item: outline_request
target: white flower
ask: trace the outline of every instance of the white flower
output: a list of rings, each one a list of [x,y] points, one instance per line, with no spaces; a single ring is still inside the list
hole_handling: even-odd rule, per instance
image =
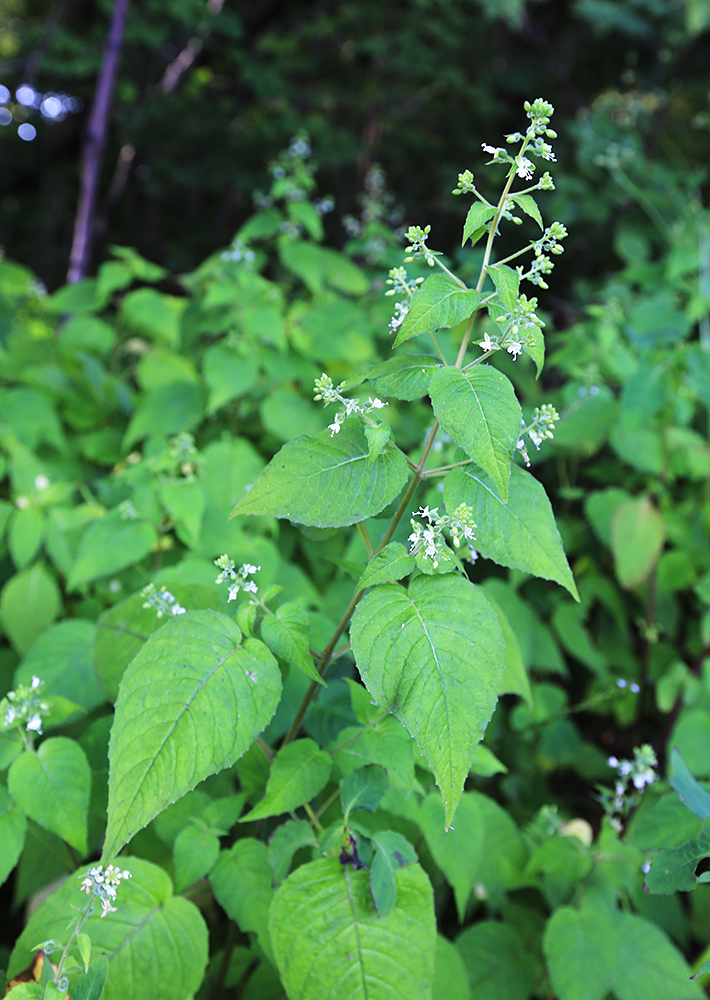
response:
[[[331,437],[332,437],[339,432],[341,428],[341,424],[337,418],[334,423],[328,426],[328,428],[331,432]]]
[[[525,157],[520,157],[517,161],[516,172],[519,177],[527,180],[532,179],[534,167],[531,161]]]
[[[493,351],[497,348],[497,344],[493,342],[490,338],[489,333],[486,333],[483,341],[479,342],[479,347],[483,350],[487,352]]]
[[[485,143],[481,143],[482,149],[486,152],[495,157],[500,153],[504,153],[506,151],[502,148],[497,148]]]
[[[382,401],[378,398],[370,398],[369,403],[372,408],[378,410],[383,408],[389,404]]]
[[[512,341],[509,345],[508,343],[506,350],[513,356],[513,360],[517,360],[517,356],[521,354],[523,349],[522,344],[518,341]]]
[[[42,733],[42,720],[40,715],[35,713],[35,714],[31,716],[26,725],[26,729],[29,733],[29,731],[33,731],[41,735]]]
[[[47,489],[50,485],[50,481],[46,475],[40,474],[35,477],[34,483],[35,487],[38,491],[42,491]]]

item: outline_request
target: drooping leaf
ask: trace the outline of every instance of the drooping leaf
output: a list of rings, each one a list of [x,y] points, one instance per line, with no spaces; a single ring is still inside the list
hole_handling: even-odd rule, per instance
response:
[[[389,442],[391,437],[391,429],[387,423],[380,423],[373,426],[365,426],[364,431],[369,446],[368,461],[368,466],[371,466],[377,457],[381,455]]]
[[[388,915],[396,904],[396,883],[395,874],[398,869],[416,863],[418,859],[415,850],[402,834],[392,831],[376,831],[371,839],[376,850],[370,869],[370,889],[375,907],[380,917]]]
[[[142,859],[122,856],[119,867],[131,873],[131,878],[122,881],[118,889],[116,905],[121,910],[102,919],[100,906],[82,927],[91,939],[94,955],[105,953],[109,958],[109,975],[101,1000],[124,1000],[128,997],[146,996],[153,1000],[188,1000],[197,990],[203,977],[208,955],[208,934],[206,925],[197,907],[186,899],[173,896],[169,877],[161,868]],[[83,907],[87,897],[81,893],[80,883],[89,868],[82,868],[61,885],[32,916],[19,938],[11,955],[9,966],[11,974],[28,965],[37,942],[49,940],[66,940],[67,915]],[[158,956],[170,956],[168,961],[160,961]]]
[[[675,774],[670,777],[670,783],[686,806],[697,816],[704,820],[710,819],[710,794],[694,777],[684,762],[682,756],[675,747],[670,755]]]
[[[91,772],[85,753],[76,741],[63,737],[53,737],[43,741],[37,750],[25,752],[13,762],[8,774],[8,790],[27,816],[44,828],[58,835],[83,855],[87,849],[87,819],[91,781]]]
[[[103,857],[108,860],[145,824],[208,776],[233,764],[267,725],[277,706],[281,692],[281,675],[273,656],[261,642],[250,638],[243,642],[241,633],[232,620],[216,611],[201,611],[175,617],[149,638],[121,679],[109,749],[109,784],[108,823]]]
[[[479,301],[479,295],[475,290],[462,288],[461,283],[444,273],[436,273],[428,277],[412,297],[408,312],[398,332],[394,345],[396,347],[416,336],[443,328],[451,328],[469,317],[475,310]]]
[[[507,310],[512,311],[517,303],[520,280],[520,276],[517,271],[503,264],[499,264],[488,267],[488,274],[493,282],[501,302]]]
[[[536,202],[532,196],[524,194],[511,195],[512,201],[526,214],[537,222],[541,230],[544,230],[543,220]]]
[[[339,433],[331,437],[327,430],[311,437],[299,435],[283,447],[259,476],[244,498],[232,510],[230,517],[249,514],[286,518],[301,524],[317,527],[339,527],[355,523],[377,514],[398,495],[407,477],[407,464],[403,454],[391,448],[376,458],[372,465],[368,465],[369,445],[359,420],[353,418],[345,422]]]
[[[504,644],[497,618],[480,590],[461,577],[450,574],[438,577],[416,577],[407,590],[397,585],[378,586],[369,591],[357,607],[351,628],[351,640],[360,676],[376,702],[397,717],[414,738],[432,768],[444,802],[446,827],[450,825],[477,745],[492,714],[504,665]]]
[[[289,602],[280,606],[273,615],[266,615],[261,622],[261,635],[264,642],[274,654],[305,673],[311,679],[322,685],[323,681],[319,675],[309,651],[310,620],[306,612],[298,605]]]
[[[509,379],[497,370],[487,365],[478,365],[464,372],[452,366],[439,369],[431,379],[430,394],[435,414],[442,428],[492,479],[504,500],[507,496],[512,456],[519,435],[521,423],[521,409]]]
[[[100,1000],[104,993],[104,989],[108,979],[109,971],[109,962],[106,954],[99,954],[89,966],[87,970],[71,983],[71,994],[72,1000]]]
[[[469,210],[465,221],[461,245],[464,246],[467,240],[484,227],[486,222],[493,218],[495,214],[495,207],[487,205],[480,201],[476,201]]]
[[[332,767],[332,761],[329,755],[320,749],[317,743],[310,739],[300,739],[283,747],[274,758],[263,800],[253,809],[241,817],[242,823],[290,812],[308,802],[318,794],[327,783]]]
[[[395,581],[407,576],[414,570],[415,564],[414,557],[410,555],[403,544],[396,542],[391,542],[373,557],[360,577],[356,585],[356,590],[364,589],[378,584]]]
[[[275,959],[289,1000],[403,1000],[430,1000],[433,977],[436,935],[431,884],[418,864],[396,870],[396,906],[387,916],[379,917],[372,902],[367,871],[342,867],[335,859],[326,858],[301,866],[277,889],[271,908],[269,924]]]
[[[518,466],[512,465],[507,503],[504,502],[496,486],[483,471],[470,467],[452,470],[444,481],[444,497],[448,510],[453,510],[462,502],[473,508],[473,517],[477,527],[474,545],[481,555],[503,565],[519,569],[527,573],[555,581],[565,588],[578,600],[577,589],[565,555],[550,503],[541,484],[529,473]]]

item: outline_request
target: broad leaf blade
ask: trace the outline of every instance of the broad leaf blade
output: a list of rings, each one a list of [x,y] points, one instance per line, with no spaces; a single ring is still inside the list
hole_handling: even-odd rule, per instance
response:
[[[132,662],[121,681],[109,749],[109,784],[108,823],[103,858],[110,859],[144,825],[208,776],[233,764],[246,750],[271,719],[281,695],[281,675],[273,656],[261,642],[250,638],[241,645],[241,633],[231,619],[215,611],[201,611],[174,618],[151,636]]]
[[[343,868],[335,859],[321,859],[298,868],[276,892],[271,908],[269,925],[275,958],[289,1000],[312,1000],[330,998],[341,1000],[430,1000],[433,977],[436,935],[431,884],[419,865],[400,869],[395,873],[397,905],[387,916],[379,917],[372,903],[367,872]]]
[[[517,271],[503,264],[488,267],[488,273],[498,293],[500,300],[505,308],[511,311],[514,309],[517,302],[520,282],[520,276]]]
[[[682,756],[675,747],[671,754],[671,760],[675,773],[670,779],[670,783],[686,806],[697,816],[704,820],[710,818],[710,794],[694,777],[684,762]]]
[[[614,961],[616,942],[613,924],[606,915],[593,909],[576,910],[570,907],[562,907],[553,914],[546,927],[543,945],[554,990],[560,1000],[604,1000],[610,989],[611,968]]]
[[[463,234],[461,245],[464,246],[467,240],[480,229],[485,226],[485,223],[492,219],[495,213],[495,207],[486,205],[477,201],[470,208],[464,225]]]
[[[381,395],[409,401],[422,398],[427,395],[432,374],[443,365],[438,357],[427,355],[399,354],[369,369],[365,373],[346,382],[346,390],[366,380],[373,382],[376,389]]]
[[[379,584],[398,580],[409,575],[415,569],[415,560],[401,543],[391,542],[372,558],[356,584],[356,591]]]
[[[645,888],[650,892],[656,894],[672,894],[679,891],[687,892],[695,889],[698,882],[695,872],[699,862],[710,855],[710,829],[706,828],[697,839],[676,848],[663,848],[654,859],[645,880]]]
[[[208,957],[208,934],[206,925],[197,907],[186,899],[173,896],[169,877],[162,869],[144,860],[122,856],[120,866],[130,871],[131,877],[119,885],[116,905],[120,912],[101,918],[101,907],[84,922],[84,931],[90,936],[94,954],[104,953],[110,957],[108,980],[100,1000],[125,1000],[129,997],[148,997],[152,1000],[188,1000],[197,990],[202,980]],[[80,891],[80,882],[89,870],[86,866],[69,878],[33,915],[16,943],[9,962],[11,975],[28,965],[38,941],[67,939],[67,915],[83,907],[87,898]],[[158,956],[170,955],[170,961],[159,961]]]
[[[469,317],[476,310],[479,300],[479,295],[475,290],[462,288],[460,283],[445,273],[430,275],[412,298],[409,310],[400,328],[394,344],[395,347],[418,335],[442,328],[451,328]]]
[[[314,798],[322,789],[328,781],[332,767],[332,759],[328,754],[321,750],[316,742],[310,739],[301,739],[285,746],[274,759],[268,781],[264,798],[257,806],[240,818],[242,823],[290,812]]]
[[[504,643],[497,618],[481,591],[461,577],[450,574],[438,577],[417,577],[406,591],[398,585],[378,586],[366,594],[356,610],[351,629],[351,640],[360,676],[376,702],[396,716],[414,738],[432,769],[444,801],[446,826],[450,825],[476,749],[493,711],[504,666]]]
[[[230,918],[236,922],[242,931],[256,933],[262,947],[271,959],[271,946],[268,931],[268,913],[273,896],[272,879],[272,870],[268,862],[266,845],[251,838],[244,838],[236,842],[231,849],[222,852],[209,877],[216,899]]]
[[[370,888],[374,904],[380,917],[386,916],[396,905],[396,883],[395,874],[397,869],[416,863],[418,859],[414,849],[404,836],[396,832],[387,830],[374,833],[372,838],[376,851],[370,870]]]
[[[91,770],[84,751],[78,743],[65,737],[53,737],[42,742],[37,751],[25,752],[13,762],[8,774],[8,790],[25,814],[45,829],[55,833],[83,855],[87,849],[87,820],[91,781]]]
[[[503,500],[496,486],[483,471],[473,468],[452,470],[444,482],[444,496],[447,509],[453,510],[461,503],[467,503],[473,510],[474,521],[477,525],[475,547],[483,556],[503,565],[556,582],[567,589],[575,599],[579,600],[575,583],[565,555],[550,503],[541,484],[530,473],[513,464],[511,474],[507,504]]]
[[[340,432],[332,437],[327,430],[311,437],[299,435],[283,447],[259,476],[247,494],[232,510],[230,517],[243,514],[285,518],[305,525],[317,527],[339,527],[355,523],[377,514],[398,495],[407,477],[407,459],[398,451],[391,449],[380,455],[369,465],[369,445],[358,419],[350,419],[345,422]]]
[[[537,222],[541,230],[544,230],[543,220],[537,204],[532,196],[524,194],[520,194],[511,196],[513,202],[526,214]]]
[[[492,479],[506,500],[513,452],[520,430],[522,413],[512,385],[502,373],[487,365],[478,365],[464,372],[454,367],[440,368],[431,379],[430,394],[434,411],[442,428]]]

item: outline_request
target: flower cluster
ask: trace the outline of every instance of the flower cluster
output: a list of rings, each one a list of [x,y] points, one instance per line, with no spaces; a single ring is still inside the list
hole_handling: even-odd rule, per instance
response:
[[[239,237],[235,237],[227,250],[223,251],[220,256],[221,260],[226,261],[252,263],[256,260],[256,253]]]
[[[364,403],[342,396],[341,391],[344,387],[345,383],[334,386],[332,380],[324,373],[316,379],[314,385],[314,400],[323,401],[324,407],[337,402],[344,406],[344,410],[336,414],[334,422],[328,426],[332,437],[340,431],[342,425],[349,416],[358,414],[363,417],[368,418],[372,411],[381,409],[388,405],[376,397],[371,397]]]
[[[488,352],[504,348],[512,355],[515,361],[529,343],[530,334],[533,329],[543,327],[545,323],[534,313],[537,306],[537,298],[529,298],[520,294],[512,311],[506,310],[494,319],[502,333],[500,337],[491,338],[490,334],[486,333],[483,341],[478,344],[484,351]]]
[[[521,454],[527,467],[531,465],[524,438],[526,434],[529,439],[535,446],[538,451],[543,441],[553,439],[555,426],[559,419],[559,415],[552,404],[545,404],[534,409],[530,423],[526,425],[524,420],[520,422],[522,427],[520,436],[516,444],[516,448]]]
[[[117,889],[121,881],[132,877],[130,872],[122,871],[113,865],[108,865],[104,872],[103,866],[100,865],[89,870],[82,880],[81,890],[99,900],[102,908],[101,918],[105,917],[109,912],[115,912],[116,908],[112,904],[116,899]]]
[[[157,617],[161,618],[165,615],[179,616],[186,613],[187,610],[178,603],[175,598],[167,589],[163,588],[159,590],[152,583],[143,588],[141,595],[145,600],[142,606],[144,608],[155,608],[157,613]]]
[[[36,676],[32,676],[30,685],[19,685],[15,691],[10,691],[0,702],[0,728],[5,730],[13,728],[42,734],[42,719],[49,711],[49,705],[41,699],[40,693],[44,683]]]
[[[440,253],[429,249],[426,244],[431,228],[428,224],[424,229],[418,226],[410,226],[405,233],[405,237],[409,242],[410,245],[405,248],[405,253],[412,255],[405,258],[405,262],[410,262],[417,259],[423,258],[430,267],[434,266],[436,257],[441,255]]]
[[[516,175],[525,180],[531,180],[536,167],[526,154],[531,154],[553,163],[556,158],[551,146],[545,139],[556,139],[556,133],[548,127],[554,109],[552,105],[541,99],[537,99],[533,102],[525,102],[524,107],[530,122],[525,133],[517,132],[506,135],[507,143],[523,143],[519,155],[513,156],[504,148],[492,146],[486,143],[481,144],[484,151],[490,154],[492,162],[513,165]],[[554,188],[550,174],[546,172],[535,188],[546,190]],[[460,177],[458,186],[462,186]]]
[[[411,520],[412,532],[409,536],[410,552],[414,556],[423,553],[425,559],[431,560],[432,565],[435,569],[448,550],[443,534],[444,528],[449,531],[454,547],[458,549],[463,539],[468,542],[475,540],[476,525],[473,519],[473,510],[462,502],[451,515],[439,515],[438,508],[421,507],[413,514],[428,523]]]
[[[657,776],[654,770],[657,766],[656,754],[649,744],[634,748],[634,760],[620,760],[614,756],[610,756],[607,761],[608,765],[617,771],[613,795],[607,791],[602,792],[602,802],[614,828],[620,832],[622,828],[622,819],[637,803],[645,788],[656,780]]]
[[[409,310],[411,298],[424,279],[420,277],[408,281],[406,269],[403,267],[391,268],[386,284],[393,286],[385,292],[385,296],[403,296],[402,300],[396,303],[394,307],[394,313],[389,325],[390,332],[394,333],[403,322]]]
[[[246,563],[237,570],[235,564],[225,553],[213,562],[221,571],[215,582],[219,584],[229,581],[229,589],[228,602],[236,599],[240,591],[256,594],[258,590],[256,583],[248,578],[261,570],[261,566],[256,566]]]
[[[455,195],[474,193],[476,190],[474,183],[474,175],[470,170],[466,170],[463,172],[458,174],[458,182],[456,187],[451,193]]]

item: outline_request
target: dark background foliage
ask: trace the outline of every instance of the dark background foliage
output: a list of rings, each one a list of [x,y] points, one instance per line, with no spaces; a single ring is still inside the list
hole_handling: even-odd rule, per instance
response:
[[[309,132],[321,171],[321,189],[335,195],[337,209],[328,220],[331,240],[343,242],[342,215],[354,211],[369,166],[381,163],[408,223],[438,217],[437,244],[452,246],[460,223],[460,205],[449,195],[458,170],[480,163],[480,141],[498,144],[504,131],[517,128],[522,101],[540,95],[554,102],[564,170],[554,212],[573,232],[564,267],[593,276],[608,269],[611,230],[618,218],[638,210],[628,190],[607,183],[608,174],[597,162],[612,142],[641,154],[628,169],[648,181],[650,164],[659,199],[672,197],[678,172],[686,179],[704,167],[710,153],[708,126],[706,5],[698,0],[530,0],[457,0],[410,0],[339,2],[332,0],[148,0],[130,6],[100,190],[94,258],[101,261],[109,244],[130,245],[174,270],[186,270],[229,239],[251,211],[253,191],[264,184],[264,167],[300,128]],[[7,255],[30,265],[52,289],[64,280],[75,211],[83,127],[92,98],[113,3],[105,0],[1,0],[0,81],[10,89],[14,122],[0,131],[0,242]],[[14,93],[25,82],[42,94],[58,92],[78,97],[83,110],[56,122],[16,103]],[[26,118],[38,129],[33,142],[19,140],[16,125]]]

